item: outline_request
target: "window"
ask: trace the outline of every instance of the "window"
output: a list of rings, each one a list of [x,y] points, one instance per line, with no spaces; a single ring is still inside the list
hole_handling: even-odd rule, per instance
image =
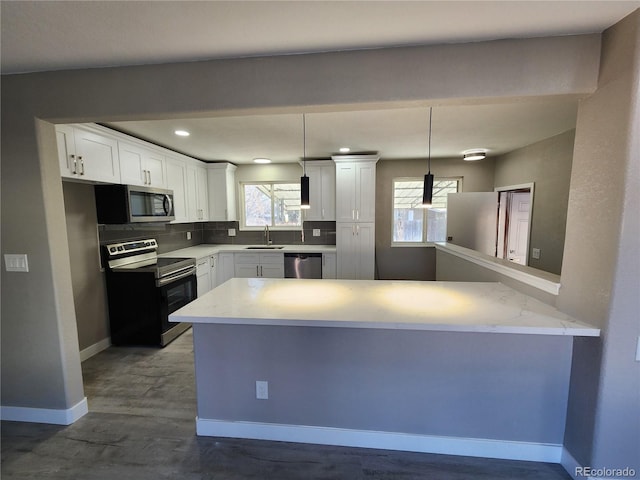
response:
[[[255,228],[262,228],[266,226],[278,228],[301,227],[300,202],[300,183],[247,183],[242,185],[243,215],[243,227],[248,229]]]
[[[446,240],[446,219],[447,193],[457,193],[461,182],[461,178],[454,178],[450,179],[434,179],[432,208],[426,209],[422,207],[423,179],[396,179],[393,183],[393,210],[392,243],[399,244],[434,242]]]

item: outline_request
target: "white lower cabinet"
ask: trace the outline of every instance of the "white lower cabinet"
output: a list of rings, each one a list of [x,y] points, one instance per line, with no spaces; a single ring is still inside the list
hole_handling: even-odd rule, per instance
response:
[[[242,278],[284,278],[284,253],[237,253],[235,256],[235,277]]]
[[[336,260],[336,253],[322,253],[322,279],[337,279]]]
[[[216,267],[217,273],[217,284],[220,285],[227,281],[235,276],[235,272],[234,253],[228,253],[222,252],[218,254],[218,262]]]
[[[373,280],[375,276],[375,223],[336,223],[337,272],[337,278],[342,279],[358,279]]]
[[[197,296],[200,297],[206,293],[211,289],[210,260],[209,256],[196,259],[197,290]]]

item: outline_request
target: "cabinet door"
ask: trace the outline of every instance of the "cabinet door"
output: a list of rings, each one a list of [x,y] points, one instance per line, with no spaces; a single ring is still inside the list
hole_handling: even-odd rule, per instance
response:
[[[209,257],[205,257],[197,260],[196,264],[197,286],[197,294],[199,298],[206,293],[211,289],[210,278],[210,268]]]
[[[322,166],[320,171],[321,179],[321,194],[322,198],[321,207],[321,220],[326,221],[335,221],[336,217],[336,168],[332,165]]]
[[[284,278],[284,263],[276,264],[270,264],[261,264],[259,272],[261,277],[266,278]]]
[[[212,289],[218,286],[218,270],[217,266],[218,262],[218,255],[214,254],[209,257],[210,267],[210,288]]]
[[[260,272],[259,270],[260,266],[257,264],[235,264],[235,278],[256,278],[260,276]]]
[[[337,279],[336,264],[336,253],[322,253],[322,279]]]
[[[373,280],[375,277],[375,228],[373,223],[356,223],[355,247],[356,251],[354,255],[357,263],[356,268],[357,279],[366,280]]]
[[[148,185],[146,173],[144,167],[144,151],[142,148],[122,142],[118,142],[118,147],[121,177],[122,183],[127,184],[144,186]]]
[[[217,275],[218,273],[218,285],[222,284],[228,280],[234,277],[235,273],[234,258],[234,253],[219,253],[218,256]]]
[[[201,217],[200,210],[198,205],[197,184],[198,186],[197,175],[197,168],[188,165],[186,169],[187,181],[187,192],[188,220],[192,222],[200,221]]]
[[[355,183],[356,175],[355,164],[351,163],[338,163],[336,166],[336,222],[352,222],[355,220],[356,198]]]
[[[207,170],[203,167],[196,167],[196,185],[197,203],[199,211],[199,221],[207,221],[209,218],[208,191]]]
[[[58,155],[60,167],[61,176],[67,178],[74,178],[78,176],[78,169],[73,128],[67,125],[56,125],[55,129],[56,131]]]
[[[166,164],[167,170],[167,188],[174,191],[174,202],[175,220],[171,223],[183,223],[189,221],[188,213],[187,180],[186,167],[185,162],[175,159],[169,159]]]
[[[336,223],[336,230],[337,265],[337,278],[342,279],[357,279],[355,241],[355,223]]]
[[[159,188],[167,188],[166,157],[159,153],[150,150],[145,152],[144,161],[144,165],[147,177],[148,185]]]
[[[321,172],[322,170],[320,166],[316,166],[308,165],[306,168],[306,172],[309,179],[309,209],[305,211],[305,220],[310,221],[317,221],[322,220],[322,179]]]
[[[376,167],[375,163],[356,163],[355,187],[356,199],[356,216],[355,220],[359,222],[375,222],[375,177]]]
[[[78,129],[74,129],[74,134],[75,144],[78,161],[79,178],[87,180],[111,183],[121,183],[117,140],[101,136],[93,133]]]

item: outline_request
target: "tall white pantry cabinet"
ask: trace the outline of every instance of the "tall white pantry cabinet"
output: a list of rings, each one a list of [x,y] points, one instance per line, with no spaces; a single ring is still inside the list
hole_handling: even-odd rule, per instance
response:
[[[337,279],[374,279],[375,275],[375,187],[377,155],[343,155],[332,157],[336,165],[336,240],[337,262]]]

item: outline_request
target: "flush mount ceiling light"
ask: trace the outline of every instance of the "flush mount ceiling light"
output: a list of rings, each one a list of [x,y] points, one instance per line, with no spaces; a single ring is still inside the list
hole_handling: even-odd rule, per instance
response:
[[[486,150],[482,149],[475,149],[473,150],[468,150],[464,152],[463,153],[463,160],[468,161],[473,161],[482,160],[486,158]]]
[[[301,178],[301,209],[310,209],[309,196],[309,178],[306,174],[306,121],[304,113],[303,115],[303,175]]]
[[[432,204],[433,186],[434,176],[430,173],[431,151],[431,141],[432,119],[432,106],[429,109],[429,123],[428,146],[428,173],[424,176],[423,191],[423,195],[422,208],[431,208]]]
[[[253,161],[254,163],[259,164],[267,164],[271,163],[271,160],[267,158],[254,158]]]
[[[188,131],[184,130],[175,130],[174,133],[175,135],[183,137],[187,137],[191,134]]]
[[[340,147],[339,150],[340,153],[346,153],[350,152],[351,149],[348,147]]]

